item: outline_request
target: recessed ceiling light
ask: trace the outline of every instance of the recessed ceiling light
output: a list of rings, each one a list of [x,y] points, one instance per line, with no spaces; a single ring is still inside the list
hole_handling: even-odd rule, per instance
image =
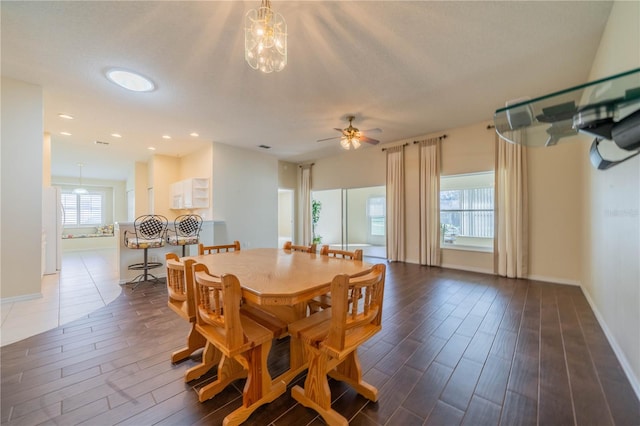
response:
[[[75,118],[74,117],[68,114],[61,113],[57,115],[60,116],[58,117],[65,119],[71,120]]]
[[[195,137],[199,137],[199,134],[195,132],[193,132],[189,134],[191,135],[189,136]]]
[[[59,133],[62,135],[67,136],[71,136],[71,133],[64,131]]]
[[[149,149],[148,150],[154,151],[157,149],[155,147],[151,146],[147,148]]]
[[[148,92],[155,89],[155,84],[149,79],[139,74],[130,71],[119,69],[109,69],[106,73],[107,78],[114,83],[126,89],[137,92]]]
[[[115,138],[121,138],[122,136],[118,133],[112,133],[111,136]]]
[[[171,136],[167,135],[163,135],[162,138],[167,140],[171,139]]]

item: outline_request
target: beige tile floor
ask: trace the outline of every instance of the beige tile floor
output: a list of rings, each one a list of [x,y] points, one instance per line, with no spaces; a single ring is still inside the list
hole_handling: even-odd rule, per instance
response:
[[[106,305],[115,299],[121,292],[116,254],[116,249],[102,249],[98,250],[63,252],[62,270],[58,274],[46,275],[42,278],[41,298],[11,303],[3,303],[0,307],[1,322],[0,331],[0,347],[54,328],[84,316]]]

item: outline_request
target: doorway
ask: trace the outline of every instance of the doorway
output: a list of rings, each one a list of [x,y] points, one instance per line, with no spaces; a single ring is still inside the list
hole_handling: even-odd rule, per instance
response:
[[[295,229],[294,222],[294,190],[290,189],[278,189],[278,247],[282,247],[286,241],[294,241],[294,237],[293,230]]]
[[[319,245],[327,244],[332,248],[348,250],[362,249],[364,256],[386,258],[386,186],[376,186],[372,187],[316,191],[312,192],[312,199],[320,204],[319,218],[314,228],[314,236],[320,240]]]

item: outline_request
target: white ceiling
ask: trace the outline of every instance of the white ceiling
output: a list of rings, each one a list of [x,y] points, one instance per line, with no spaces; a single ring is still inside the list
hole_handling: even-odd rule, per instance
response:
[[[260,144],[272,146],[268,153],[287,161],[304,161],[340,152],[338,140],[320,143],[315,140],[339,135],[333,127],[346,128],[345,115],[355,114],[354,126],[363,129],[382,127],[383,133],[371,135],[385,143],[491,119],[494,110],[513,98],[536,96],[586,82],[612,3],[591,1],[548,2],[536,1],[457,2],[415,1],[272,1],[272,8],[284,16],[288,26],[289,65],[281,73],[261,74],[244,63],[243,17],[247,10],[259,6],[259,0],[244,1],[102,2],[1,2],[2,75],[43,86],[44,97],[44,127],[52,136],[52,172],[53,176],[78,176],[78,163],[84,163],[83,176],[90,178],[125,179],[134,161],[145,161],[151,154],[185,155],[212,141],[257,150]],[[133,93],[117,87],[103,76],[110,66],[131,69],[150,77],[158,86],[152,93]],[[74,121],[59,119],[59,112],[76,116]],[[116,131],[124,136],[118,140],[110,135]],[[169,142],[161,138],[163,133],[173,136]],[[111,143],[107,146],[93,144],[95,140]],[[198,138],[188,136],[193,131],[200,133]],[[59,135],[66,130],[73,136]]]

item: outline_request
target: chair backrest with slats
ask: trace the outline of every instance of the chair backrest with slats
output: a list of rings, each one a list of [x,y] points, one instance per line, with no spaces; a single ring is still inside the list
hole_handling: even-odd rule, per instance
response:
[[[320,254],[326,256],[342,258],[352,260],[362,260],[363,256],[363,252],[360,248],[353,251],[349,251],[336,249],[330,249],[328,245],[322,245]]]
[[[195,261],[191,259],[187,259],[183,263],[175,253],[166,253],[166,259],[167,277],[166,277],[168,296],[168,301],[169,305],[184,313],[190,321],[195,321],[195,300],[193,292],[193,277],[191,268]]]
[[[218,245],[206,246],[200,242],[199,247],[199,255],[214,254],[224,252],[237,251],[241,250],[239,241],[234,241],[234,244]]]
[[[365,274],[350,278],[347,274],[338,275],[333,280],[331,286],[332,305],[331,324],[330,330],[326,339],[322,344],[328,351],[337,354],[344,350],[346,346],[361,343],[381,329],[382,308],[386,268],[384,264],[376,264]],[[354,338],[357,342],[347,341]]]
[[[220,277],[210,275],[207,266],[197,263],[192,266],[196,292],[196,322],[203,326],[212,326],[220,344],[231,351],[241,347],[246,340],[240,319],[241,289],[240,283],[236,276],[229,274],[225,274]]]
[[[316,244],[314,243],[308,246],[300,245],[294,245],[290,242],[292,241],[288,241],[284,244],[283,249],[287,250],[303,252],[311,253],[315,253],[316,251]]]

